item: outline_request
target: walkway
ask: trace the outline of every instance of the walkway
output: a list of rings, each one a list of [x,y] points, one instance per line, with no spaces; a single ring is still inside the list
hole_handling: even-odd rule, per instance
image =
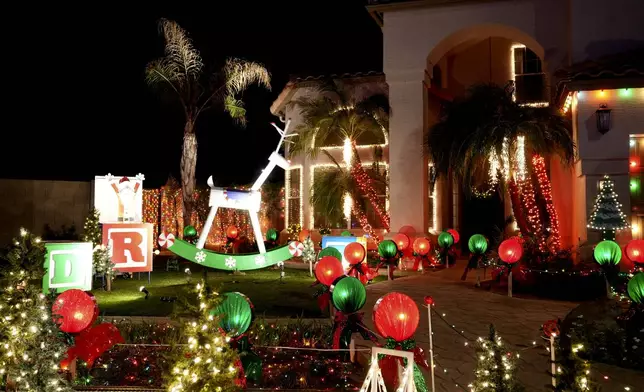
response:
[[[365,323],[373,329],[371,313],[376,300],[387,293],[397,291],[407,294],[419,304],[424,304],[424,297],[429,294],[435,299],[435,310],[446,315],[444,319],[468,337],[475,338],[486,335],[490,324],[494,324],[500,336],[515,352],[518,345],[531,346],[535,341],[538,346],[520,352],[519,367],[519,378],[528,391],[546,391],[551,378],[547,375],[549,364],[540,336],[540,326],[547,320],[564,317],[577,304],[562,302],[513,298],[473,288],[475,275],[471,273],[467,283],[458,280],[462,271],[461,267],[434,273],[406,277],[369,286],[365,311]],[[436,367],[436,391],[458,391],[457,383],[465,387],[473,380],[476,361],[474,354],[474,343],[465,344],[466,340],[460,336],[438,317],[433,316],[435,358],[440,365]],[[624,392],[624,387],[630,385],[632,391],[637,391],[644,383],[644,373],[603,365],[592,365],[595,378],[602,378],[596,372],[609,376],[610,381],[601,382],[602,392]],[[421,320],[416,335],[417,343],[428,352],[428,324],[426,308],[420,308]]]

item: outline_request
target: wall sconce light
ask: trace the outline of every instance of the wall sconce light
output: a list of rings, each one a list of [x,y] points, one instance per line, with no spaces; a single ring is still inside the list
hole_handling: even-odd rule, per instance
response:
[[[608,109],[607,104],[600,104],[599,110],[596,110],[597,129],[601,134],[605,134],[610,130],[611,126],[611,109]]]

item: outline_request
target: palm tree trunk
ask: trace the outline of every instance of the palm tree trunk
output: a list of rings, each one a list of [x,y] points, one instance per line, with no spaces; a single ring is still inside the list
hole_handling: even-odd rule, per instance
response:
[[[193,120],[189,118],[186,122],[184,129],[184,136],[182,156],[180,164],[183,204],[183,216],[184,228],[189,225],[192,225],[192,214],[194,210],[194,194],[196,181],[195,176],[197,157],[197,143],[196,136],[194,132],[194,124]]]
[[[532,160],[534,171],[536,175],[540,192],[545,202],[549,220],[551,239],[551,243],[554,251],[559,251],[561,248],[561,243],[557,213],[553,201],[551,183],[546,172],[545,162],[544,158],[537,154],[534,154]]]
[[[528,174],[524,180],[520,184],[520,188],[523,204],[526,209],[526,220],[531,234],[534,235],[537,241],[540,251],[545,252],[547,251],[546,241],[543,230],[543,225],[538,206],[536,202],[535,191],[532,184],[532,177]]]
[[[529,232],[524,212],[522,208],[521,203],[520,191],[516,182],[514,179],[510,179],[507,184],[509,189],[508,191],[510,196],[512,209],[519,230],[523,236],[527,236]]]
[[[360,189],[367,197],[375,212],[381,221],[384,229],[389,230],[390,224],[390,218],[385,209],[379,202],[378,196],[374,187],[372,179],[364,169],[360,160],[356,146],[354,141],[352,145],[354,158],[354,162],[350,172],[354,180]]]

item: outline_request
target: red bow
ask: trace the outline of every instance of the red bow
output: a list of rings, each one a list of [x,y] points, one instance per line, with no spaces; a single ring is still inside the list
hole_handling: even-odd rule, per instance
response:
[[[333,349],[340,349],[340,340],[344,331],[348,328],[350,328],[351,332],[358,332],[365,338],[377,342],[376,338],[366,327],[362,322],[364,316],[364,312],[347,314],[339,311],[335,313],[334,321],[333,342]]]

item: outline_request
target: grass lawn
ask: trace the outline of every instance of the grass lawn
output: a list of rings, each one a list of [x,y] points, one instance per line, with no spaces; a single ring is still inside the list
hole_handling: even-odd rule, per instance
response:
[[[315,279],[309,276],[308,270],[286,269],[283,283],[279,283],[279,269],[266,269],[248,272],[244,275],[234,275],[229,272],[208,269],[208,284],[219,292],[240,292],[248,296],[255,307],[256,316],[279,317],[323,317],[313,295],[319,289],[311,286]],[[147,284],[147,273],[141,273],[141,281],[135,273],[133,279],[118,277],[113,281],[111,293],[101,290],[101,280],[94,281],[94,287],[99,288],[92,291],[98,302],[101,316],[169,316],[172,312],[175,304],[161,301],[161,297],[186,297],[191,302],[195,300],[193,289],[202,278],[202,271],[199,265],[191,264],[181,264],[180,272],[172,271],[168,272],[161,266],[151,273],[151,283]],[[144,293],[139,291],[140,286],[145,286],[151,295],[146,301]],[[193,271],[190,281],[184,271],[187,266]]]

